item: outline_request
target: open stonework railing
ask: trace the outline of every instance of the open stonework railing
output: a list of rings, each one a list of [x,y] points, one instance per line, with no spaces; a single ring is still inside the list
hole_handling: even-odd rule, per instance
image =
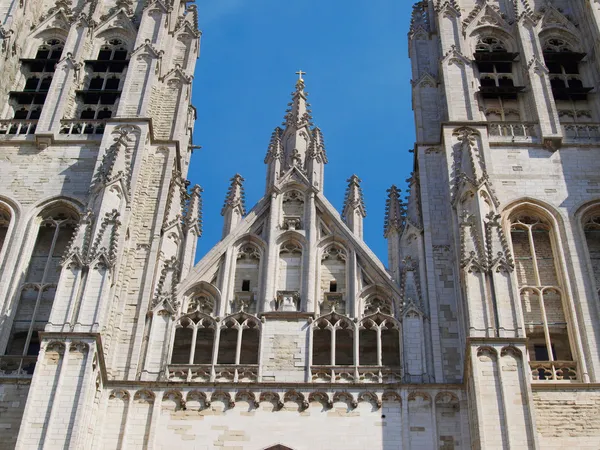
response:
[[[86,120],[80,119],[78,120],[62,120],[61,123],[60,134],[71,135],[84,135],[103,134],[106,124],[106,120]]]
[[[493,141],[496,140],[518,140],[538,137],[538,131],[536,123],[518,122],[490,122],[488,125],[488,129],[489,139]]]
[[[402,380],[402,372],[400,368],[375,366],[363,366],[359,367],[353,366],[311,366],[311,381],[317,383],[376,383],[380,384],[393,383],[400,383]]]
[[[7,120],[0,120],[0,134],[5,135],[23,135],[34,134],[37,126],[38,120],[12,119]]]
[[[596,142],[600,141],[600,124],[594,123],[568,123],[562,125],[564,140],[572,142]]]
[[[207,382],[238,383],[257,382],[259,377],[258,374],[258,365],[234,365],[220,364],[214,366],[209,364],[207,365],[168,365],[166,371],[167,381],[178,382]]]
[[[574,381],[578,380],[577,366],[576,362],[570,361],[530,361],[531,374],[533,381]]]
[[[0,357],[0,377],[32,377],[37,360],[37,356],[15,356],[5,355]]]

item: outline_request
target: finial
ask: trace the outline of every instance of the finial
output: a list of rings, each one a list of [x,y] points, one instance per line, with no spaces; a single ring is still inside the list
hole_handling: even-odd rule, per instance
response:
[[[302,71],[303,70],[299,70],[299,71],[295,73],[299,76],[298,81],[298,82],[302,82],[304,81],[303,76],[304,75],[308,74],[307,73]]]
[[[223,216],[228,208],[240,208],[240,213],[242,216],[246,214],[245,205],[245,194],[243,186],[244,178],[240,174],[236,174],[230,181],[231,181],[230,187],[229,187],[225,201],[222,212]]]
[[[362,180],[356,175],[354,174],[347,180],[348,184],[345,197],[344,206],[344,214],[349,210],[358,209],[362,217],[366,217],[366,210],[362,188],[361,188],[360,184]]]
[[[405,206],[400,197],[401,190],[394,185],[393,185],[387,190],[388,194],[388,197],[386,201],[386,205],[384,225],[384,237],[388,237],[393,230],[399,232],[403,229],[405,221]]]

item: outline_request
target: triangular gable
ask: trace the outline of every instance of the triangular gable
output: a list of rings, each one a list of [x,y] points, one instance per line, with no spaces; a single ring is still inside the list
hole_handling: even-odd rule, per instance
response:
[[[97,36],[112,29],[116,29],[122,32],[124,32],[132,37],[135,37],[137,33],[136,29],[130,18],[124,10],[121,8],[109,16],[99,24],[95,31],[95,35]]]
[[[310,186],[310,182],[304,173],[303,173],[298,166],[294,166],[287,171],[277,182],[277,187],[280,189],[289,184],[297,184],[299,183],[305,185]]]
[[[132,52],[132,56],[136,54],[144,53],[152,56],[155,58],[159,58],[162,56],[163,52],[162,50],[158,50],[148,42],[146,42],[142,44]]]
[[[335,235],[356,251],[362,269],[373,284],[383,284],[387,290],[393,293],[395,298],[400,299],[400,291],[398,286],[392,281],[391,277],[381,262],[365,243],[352,233],[348,228],[337,211],[322,194],[318,192],[316,199],[318,213],[326,216],[331,227],[335,227]],[[252,231],[269,211],[270,205],[270,197],[263,197],[258,203],[233,231],[220,242],[199,262],[182,283],[180,292],[184,292],[194,285],[201,281],[208,281],[218,270],[218,266],[226,250]]]
[[[502,29],[506,32],[510,33],[512,28],[504,18],[500,12],[486,3],[479,3],[474,9],[468,17],[463,23],[463,32],[467,35],[471,35],[476,29],[484,27],[493,27]]]
[[[177,36],[181,34],[186,32],[190,33],[194,37],[198,38],[201,34],[199,30],[191,23],[189,18],[187,14],[180,23],[178,23],[177,27],[174,32],[174,35]]]
[[[52,30],[56,30],[60,32],[66,39],[69,30],[71,26],[70,19],[62,9],[59,9],[44,20],[36,27],[34,29],[31,34],[32,36],[37,37],[42,33],[46,31]]]
[[[192,76],[188,75],[183,71],[179,65],[176,65],[176,67],[168,72],[162,77],[161,81],[164,81],[168,79],[178,79],[184,84],[191,84],[192,80]]]
[[[552,5],[547,5],[544,13],[539,23],[541,30],[545,30],[554,28],[566,31],[576,37],[580,37],[580,33],[576,26],[561,12]]]
[[[192,286],[201,281],[210,281],[216,273],[221,259],[224,255],[229,247],[233,245],[245,235],[249,235],[257,223],[261,221],[265,213],[269,210],[270,198],[264,197],[257,204],[238,225],[235,229],[214,247],[197,263],[185,280],[182,280],[180,292],[185,292]]]
[[[156,7],[163,10],[164,13],[168,12],[168,9],[164,3],[160,0],[155,0],[153,1],[149,1],[146,5],[144,9],[146,11],[148,11]]]

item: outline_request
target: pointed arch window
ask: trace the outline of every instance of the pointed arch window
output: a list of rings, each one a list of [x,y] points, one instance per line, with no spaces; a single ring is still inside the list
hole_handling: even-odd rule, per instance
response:
[[[507,50],[507,45],[496,37],[488,36],[481,36],[477,42],[474,57],[479,72],[480,88],[479,92],[485,104],[484,110],[489,121],[516,121],[520,119],[519,107],[517,96],[525,87],[516,86],[514,80],[513,65],[518,53],[512,53]]]
[[[283,221],[282,228],[288,230],[298,230],[303,229],[304,209],[305,205],[304,196],[302,192],[295,190],[291,190],[284,193],[282,200]]]
[[[39,351],[40,343],[38,333],[43,330],[49,319],[61,270],[60,261],[65,252],[79,222],[79,214],[69,207],[57,206],[46,211],[39,217],[40,223],[37,234],[36,242],[27,267],[26,273],[15,308],[11,332],[6,351],[7,355],[35,356]]]
[[[181,379],[181,373],[187,373],[182,380],[192,381],[192,374],[205,373],[207,377],[202,381],[257,381],[260,345],[260,322],[256,317],[241,313],[226,317],[222,322],[218,322],[213,318],[198,311],[181,317],[176,323],[171,354],[170,365],[168,369],[169,379]],[[210,368],[198,369],[194,372],[190,372],[188,366],[210,366]]]
[[[9,227],[12,219],[11,212],[4,205],[0,204],[0,255],[2,255],[3,250],[4,250]]]
[[[25,79],[25,83],[21,91],[11,91],[9,95],[14,112],[12,117],[16,120],[35,121],[39,119],[44,104],[52,81],[56,66],[62,54],[64,47],[64,41],[57,39],[49,39],[39,47],[34,58],[21,58],[21,68]],[[0,130],[0,134],[27,134],[35,132],[35,122],[25,126],[13,126],[6,130]]]
[[[354,335],[355,327],[352,321],[348,318],[335,313],[331,313],[318,319],[314,324],[312,328],[312,365],[354,365]]]
[[[591,273],[596,290],[596,294],[600,297],[600,208],[596,207],[592,212],[583,217],[583,227],[591,264]]]
[[[378,313],[364,318],[359,325],[359,362],[361,366],[375,365],[392,367],[396,368],[400,368],[400,330],[399,323],[390,316]]]
[[[346,296],[346,267],[347,253],[343,248],[337,245],[330,245],[324,249],[321,256],[320,275],[321,293],[322,297],[320,300],[320,310],[321,314],[327,314],[333,311],[343,314],[347,314]]]
[[[212,364],[214,349],[215,333],[217,328],[215,320],[210,317],[198,312],[182,317],[176,324],[174,341],[171,360],[171,364]]]
[[[278,285],[277,298],[275,309],[278,311],[300,311],[300,295],[302,279],[302,262],[303,254],[301,245],[294,241],[288,241],[280,246],[277,287]]]
[[[88,78],[86,89],[76,91],[82,105],[79,119],[92,120],[103,120],[111,118],[115,112],[116,105],[121,94],[125,70],[129,64],[127,44],[120,39],[109,39],[99,50],[97,59],[85,61]],[[90,126],[89,132],[101,133],[103,129],[98,130]]]
[[[556,102],[559,115],[561,122],[591,122],[592,114],[591,109],[587,101],[587,95],[593,88],[585,86],[585,81],[580,71],[580,62],[587,55],[575,51],[573,45],[565,39],[559,36],[547,36],[543,41],[543,56],[548,69],[553,96]],[[567,136],[570,131],[575,132],[577,130],[568,128],[566,132]]]
[[[555,231],[550,222],[540,215],[527,211],[518,211],[510,216],[511,239],[515,257],[517,282],[520,290],[521,306],[528,343],[528,351],[534,380],[565,380],[577,378],[577,368],[572,356],[570,333],[565,307],[566,299],[564,293],[562,277],[555,248]]]
[[[257,312],[256,300],[259,293],[260,267],[261,261],[261,251],[253,244],[247,243],[239,247],[236,263],[234,282],[234,299],[231,305],[232,311],[237,312],[243,311],[253,314]]]

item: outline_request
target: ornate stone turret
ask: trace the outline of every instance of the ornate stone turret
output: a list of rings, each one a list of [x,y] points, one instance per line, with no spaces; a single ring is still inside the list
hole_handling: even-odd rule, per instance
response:
[[[386,206],[384,222],[384,235],[388,240],[394,232],[398,234],[401,232],[404,227],[405,217],[405,207],[400,197],[401,191],[397,186],[393,185],[387,190],[388,194],[388,197],[386,201]]]
[[[185,244],[183,248],[182,261],[182,276],[186,276],[193,265],[197,246],[197,240],[202,236],[202,189],[199,185],[195,185],[190,192],[185,213],[184,220]]]
[[[343,213],[343,219],[354,234],[361,239],[363,238],[363,220],[366,216],[366,211],[362,189],[360,186],[360,180],[357,175],[353,175],[346,181],[349,183],[346,192]]]
[[[400,253],[400,237],[405,226],[406,220],[406,209],[401,199],[401,190],[394,185],[387,190],[388,196],[386,202],[386,206],[384,222],[384,236],[388,241],[388,256],[389,268],[395,280],[399,281],[400,277],[401,254]]]
[[[274,186],[281,183],[282,178],[287,174],[296,171],[294,176],[297,180],[310,185],[319,190],[323,190],[324,174],[324,165],[328,163],[322,132],[318,127],[313,127],[310,105],[307,101],[307,94],[304,90],[305,84],[302,76],[306,72],[298,71],[299,78],[295,86],[295,90],[292,94],[292,100],[288,105],[283,124],[284,128],[277,127],[272,135],[265,160],[268,166],[267,173],[267,193]]]
[[[227,236],[235,227],[239,223],[246,212],[245,205],[245,195],[243,185],[244,179],[240,174],[236,174],[232,179],[221,214],[224,218],[223,233],[223,237]]]

